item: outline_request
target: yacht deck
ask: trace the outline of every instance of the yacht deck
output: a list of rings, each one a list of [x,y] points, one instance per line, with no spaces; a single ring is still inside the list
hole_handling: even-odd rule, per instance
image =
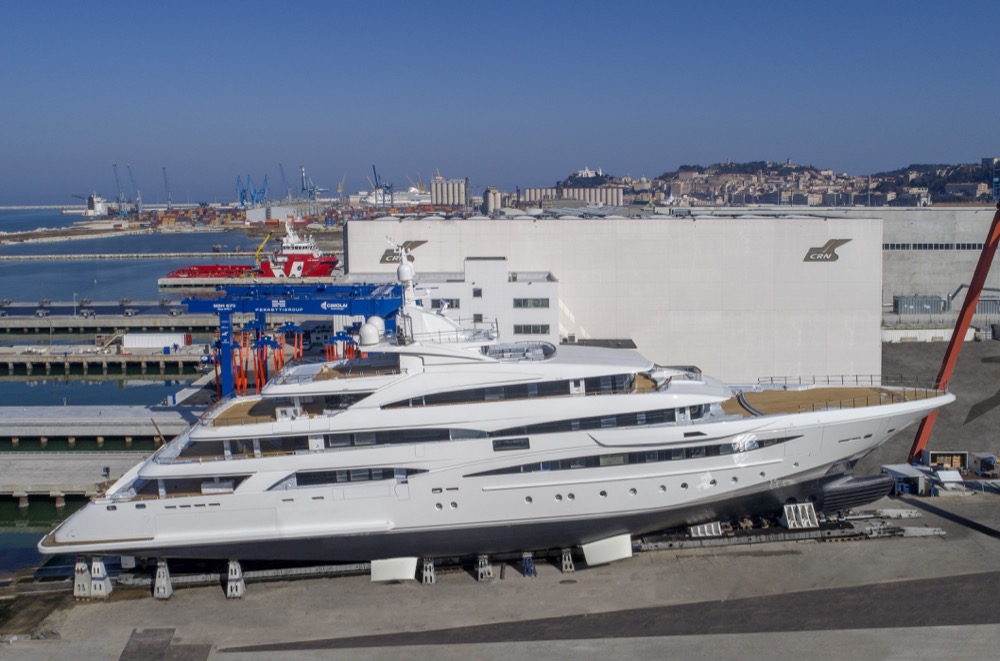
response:
[[[778,389],[760,391],[745,391],[724,402],[721,406],[726,414],[748,417],[759,415],[787,414],[828,409],[865,407],[927,399],[939,396],[943,392],[933,389],[917,388],[895,389],[874,386],[870,387],[833,387],[827,386],[785,390]]]

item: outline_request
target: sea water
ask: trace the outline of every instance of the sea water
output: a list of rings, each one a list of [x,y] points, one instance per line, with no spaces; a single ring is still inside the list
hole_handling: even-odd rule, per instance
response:
[[[56,301],[90,298],[95,301],[116,301],[126,297],[136,300],[180,299],[183,295],[174,292],[160,293],[156,281],[170,271],[194,263],[191,258],[124,260],[59,260],[0,262],[0,299],[30,302],[46,298]],[[113,378],[61,378],[54,376],[12,379],[0,378],[0,406],[137,405],[155,405],[184,387],[195,377],[175,376],[161,379],[148,375]],[[215,244],[230,252],[238,248],[248,252],[247,258],[211,260],[223,263],[247,263],[259,242],[240,232],[194,232],[190,233],[154,233],[0,245],[0,255],[134,254],[139,253],[211,252]],[[57,509],[50,499],[33,499],[27,509],[19,509],[16,501],[0,498],[0,580],[15,570],[38,566],[45,559],[34,550],[37,542],[55,525],[84,502],[69,500],[65,508]],[[0,233],[20,232],[41,228],[65,228],[80,220],[78,215],[62,214],[54,210],[0,210]],[[0,344],[12,344],[14,339],[0,334]]]

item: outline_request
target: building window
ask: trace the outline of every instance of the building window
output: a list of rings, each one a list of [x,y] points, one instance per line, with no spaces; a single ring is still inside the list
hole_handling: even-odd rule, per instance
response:
[[[512,300],[514,309],[529,308],[542,308],[546,309],[549,308],[549,298],[516,298]]]
[[[472,293],[473,297],[476,298],[482,298],[482,289],[480,288],[473,288]]]
[[[473,316],[473,322],[476,323],[482,323],[483,321],[483,315],[480,313],[474,313]]]
[[[455,298],[439,298],[437,299],[431,299],[431,309],[441,309],[446,307],[452,309],[460,309],[460,300]]]
[[[515,324],[513,331],[515,335],[545,335],[549,334],[549,324]]]

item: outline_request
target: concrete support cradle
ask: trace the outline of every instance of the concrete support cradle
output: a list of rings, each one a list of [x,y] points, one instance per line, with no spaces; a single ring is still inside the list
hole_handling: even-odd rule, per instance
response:
[[[240,563],[236,560],[230,560],[228,564],[228,568],[226,588],[226,599],[241,599],[245,592],[245,583]]]
[[[158,558],[155,579],[153,596],[157,599],[165,600],[170,598],[173,592],[167,560],[164,558]]]
[[[522,555],[522,561],[523,575],[526,577],[537,577],[537,568],[534,561],[532,552],[524,552]]]
[[[562,573],[575,573],[575,567],[571,549],[561,549],[561,561]]]
[[[85,557],[79,556],[76,560],[74,568],[74,581],[73,596],[77,599],[88,599],[91,595],[91,576],[89,566]]]
[[[113,589],[110,578],[108,577],[102,556],[96,556],[92,558],[90,574],[91,574],[91,598],[98,599],[105,599],[109,597]]]
[[[493,577],[493,572],[488,555],[482,554],[478,556],[478,582],[489,582]]]
[[[436,583],[435,568],[433,558],[424,558],[422,568],[422,584],[427,585]]]

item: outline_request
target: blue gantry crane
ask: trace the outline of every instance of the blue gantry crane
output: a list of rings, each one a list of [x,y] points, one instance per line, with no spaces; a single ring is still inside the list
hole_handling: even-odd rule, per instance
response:
[[[292,201],[292,190],[290,185],[287,179],[283,166],[283,164],[279,162],[279,169],[282,180],[286,190],[286,201]]]
[[[121,218],[127,216],[127,211],[126,207],[127,205],[125,193],[121,185],[117,164],[116,162],[112,164],[115,179],[117,196],[118,214]]]
[[[166,168],[164,165],[162,168],[164,185],[166,194],[166,210],[169,212],[172,208],[172,200],[169,183],[168,181]]]
[[[258,206],[267,204],[268,200],[269,186],[268,176],[265,175],[262,189],[254,186],[252,177],[247,174],[246,181],[246,185],[244,186],[240,177],[236,179],[238,205],[242,208]]]
[[[131,168],[131,164],[128,162],[126,166],[131,186],[131,190],[134,195],[133,199],[134,201],[134,210],[137,216],[142,213],[142,206],[141,191],[138,187]]]
[[[322,193],[327,192],[328,189],[317,187],[306,174],[304,166],[300,166],[301,176],[301,188],[303,196],[307,199],[312,200],[318,199]]]
[[[393,184],[384,182],[379,176],[374,165],[373,166],[374,183],[376,195],[376,202],[380,198],[381,207],[391,206],[393,203]]]
[[[211,313],[219,315],[219,340],[221,393],[223,397],[230,397],[235,392],[234,362],[233,357],[236,344],[234,337],[233,314],[253,315],[253,320],[243,328],[255,334],[250,349],[257,350],[270,345],[271,340],[266,340],[267,314],[320,316],[339,315],[370,317],[374,315],[384,318],[387,332],[395,331],[395,314],[402,305],[402,284],[358,284],[344,285],[322,284],[298,285],[242,285],[221,287],[222,297],[209,299],[187,298],[182,301],[191,313]]]

